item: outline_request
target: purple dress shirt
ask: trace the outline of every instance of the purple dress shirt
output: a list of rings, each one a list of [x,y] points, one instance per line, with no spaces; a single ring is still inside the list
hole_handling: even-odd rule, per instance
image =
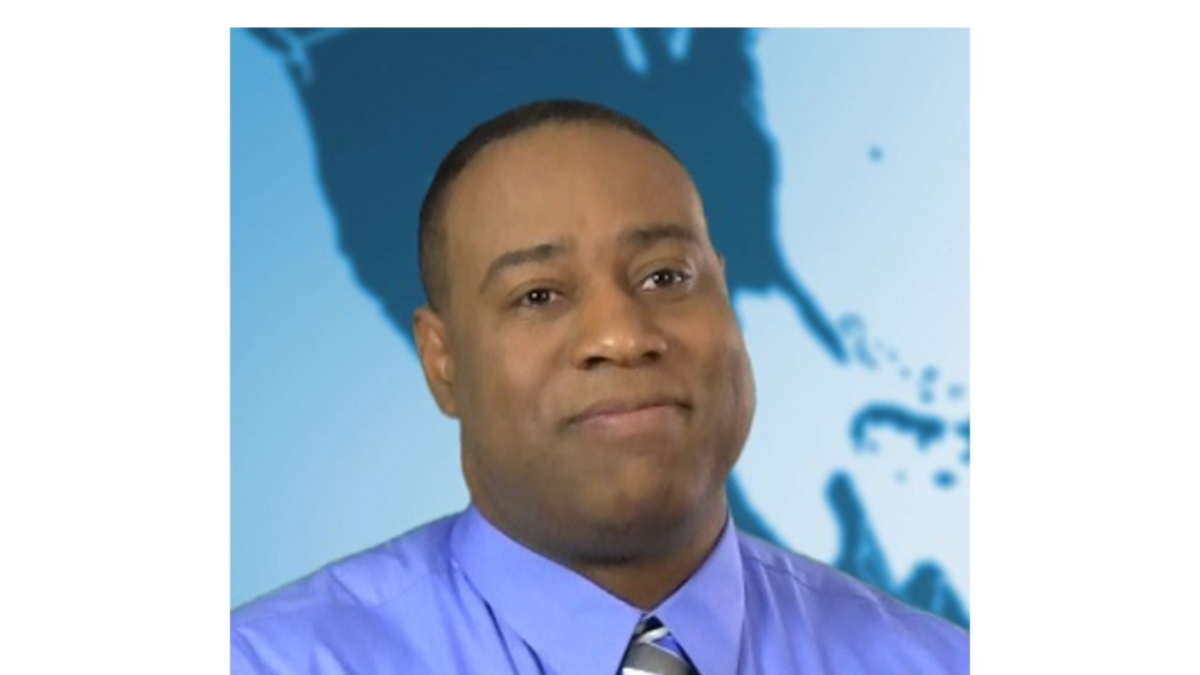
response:
[[[337,563],[236,610],[232,617],[232,673],[346,674],[503,673],[570,675],[615,675],[642,612],[574,572],[512,540],[472,509],[437,521]],[[689,580],[652,612],[669,628],[701,675],[768,674],[968,673],[969,636],[958,627],[906,605],[827,566],[738,532],[729,520],[713,552]]]

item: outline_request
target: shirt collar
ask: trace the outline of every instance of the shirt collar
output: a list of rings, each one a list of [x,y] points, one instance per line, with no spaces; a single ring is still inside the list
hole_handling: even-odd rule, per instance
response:
[[[564,673],[616,672],[638,621],[645,613],[611,594],[578,573],[523,546],[494,527],[472,506],[460,517],[451,535],[451,554],[472,585],[499,616],[556,671]],[[744,588],[740,551],[735,530],[730,519],[711,554],[691,578],[652,612],[667,626],[701,673],[735,672],[744,616]]]
[[[652,612],[668,627],[699,673],[733,673],[737,670],[745,610],[745,590],[741,552],[736,530],[731,518],[727,518],[724,529],[713,551],[697,571],[673,594]]]

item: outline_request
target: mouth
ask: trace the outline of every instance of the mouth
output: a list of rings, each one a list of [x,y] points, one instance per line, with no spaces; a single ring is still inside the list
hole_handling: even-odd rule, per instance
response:
[[[691,408],[690,404],[680,398],[663,395],[657,395],[649,397],[632,399],[605,399],[589,405],[566,419],[564,425],[568,429],[574,429],[623,435],[630,433],[659,429],[673,422],[682,421]]]

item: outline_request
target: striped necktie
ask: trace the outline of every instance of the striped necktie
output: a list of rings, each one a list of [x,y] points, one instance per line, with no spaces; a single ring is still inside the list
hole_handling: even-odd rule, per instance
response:
[[[622,662],[621,675],[699,675],[688,660],[679,644],[670,634],[669,630],[656,617],[647,617],[640,622],[635,630],[634,636]]]

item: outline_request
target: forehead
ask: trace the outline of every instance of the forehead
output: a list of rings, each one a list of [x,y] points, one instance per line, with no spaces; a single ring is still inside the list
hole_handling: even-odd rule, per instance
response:
[[[625,229],[660,224],[674,224],[697,229],[701,239],[707,239],[701,201],[686,171],[667,151],[652,142],[623,129],[592,123],[547,124],[497,142],[480,152],[447,193],[443,223],[446,237],[448,262],[457,279],[488,264],[490,258],[513,248],[568,238],[586,244],[614,240]]]

